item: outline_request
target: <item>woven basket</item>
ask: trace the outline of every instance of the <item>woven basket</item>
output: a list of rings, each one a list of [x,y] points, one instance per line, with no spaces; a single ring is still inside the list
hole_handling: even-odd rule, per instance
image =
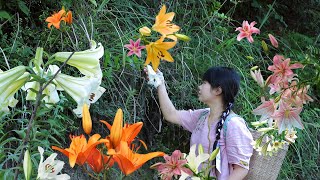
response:
[[[277,153],[273,154],[273,156],[267,156],[259,155],[257,151],[255,149],[254,151],[250,161],[250,167],[249,172],[245,179],[246,180],[276,180],[280,171],[282,164],[288,150],[288,145],[284,145],[283,149],[279,149]],[[254,140],[255,140],[260,136],[260,132],[254,131],[250,133],[252,133]]]

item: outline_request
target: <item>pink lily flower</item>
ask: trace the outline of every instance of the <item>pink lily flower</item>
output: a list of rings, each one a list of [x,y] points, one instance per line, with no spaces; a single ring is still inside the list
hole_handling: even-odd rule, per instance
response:
[[[268,34],[270,42],[271,42],[272,46],[273,46],[277,48],[278,48],[278,43],[276,39],[272,34]]]
[[[281,100],[287,102],[285,103],[291,104],[297,106],[302,106],[303,104],[303,103],[300,97],[298,96],[297,91],[298,90],[297,87],[297,81],[292,81],[290,85],[290,87],[286,88],[282,93]]]
[[[301,113],[302,109],[302,107],[295,107],[291,106],[283,101],[282,100],[279,106],[279,110],[276,111],[272,117],[274,118],[279,129],[279,134],[280,134],[285,130],[289,130],[290,132],[292,128],[295,127],[300,128],[298,129],[303,129],[303,125],[301,122],[301,120],[299,114]]]
[[[292,70],[293,69],[303,68],[303,65],[299,63],[291,64],[290,66],[290,58],[285,59],[283,56],[279,55],[275,55],[273,59],[273,65],[268,67],[268,70],[272,71],[275,74],[271,75],[270,82],[271,84],[275,84],[280,82],[281,81],[287,81],[291,80],[294,76],[295,75]]]
[[[274,113],[276,109],[276,105],[273,99],[268,100],[270,101],[263,101],[262,104],[255,109],[253,110],[253,114],[257,115],[261,115],[260,122],[266,120],[268,120],[268,124],[271,125],[273,120],[272,116]]]
[[[253,41],[252,34],[256,33],[254,34],[260,34],[260,30],[257,28],[253,26],[257,23],[255,21],[251,22],[249,26],[249,24],[248,21],[243,21],[242,26],[243,27],[239,27],[234,31],[238,31],[240,32],[238,36],[237,35],[237,40],[239,41],[244,38],[248,38],[246,39],[251,43],[253,43],[254,39]]]
[[[146,46],[140,46],[140,39],[138,39],[135,43],[131,38],[130,40],[130,44],[127,44],[123,46],[127,48],[130,50],[128,54],[127,55],[127,56],[131,56],[131,55],[135,54],[139,57],[141,57],[141,50],[146,48],[144,47]]]
[[[313,102],[313,100],[308,94],[307,96],[308,89],[311,87],[308,85],[306,86],[305,86],[301,88],[297,91],[297,95],[301,100],[303,104],[306,104],[308,102]]]
[[[151,168],[154,168],[158,170],[161,177],[161,179],[166,179],[171,180],[174,175],[176,179],[178,175],[181,175],[182,171],[186,172],[186,173],[191,175],[193,174],[191,170],[183,166],[187,163],[187,159],[183,159],[183,155],[180,150],[175,150],[172,154],[171,156],[167,155],[164,156],[164,158],[166,162],[162,163],[157,163],[151,166]]]
[[[264,85],[264,80],[261,74],[260,69],[256,70],[253,70],[255,71],[250,70],[250,73],[252,77],[258,84],[261,88],[263,88],[265,84]]]

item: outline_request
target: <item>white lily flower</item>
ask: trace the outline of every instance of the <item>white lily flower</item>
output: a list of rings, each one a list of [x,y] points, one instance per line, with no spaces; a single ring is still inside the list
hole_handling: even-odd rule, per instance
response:
[[[62,169],[64,165],[64,162],[59,160],[55,160],[57,153],[53,153],[44,161],[43,162],[44,157],[43,156],[44,150],[42,147],[38,146],[38,150],[40,153],[41,157],[38,169],[38,174],[37,179],[44,180],[69,180],[70,178],[71,177],[67,174],[62,174],[58,175]]]
[[[25,84],[25,82],[29,80],[30,74],[27,72],[26,71],[23,75],[16,80],[14,81],[2,91],[0,91],[1,92],[0,97],[0,111],[7,112],[9,112],[8,106],[13,107],[15,107],[18,101],[14,98],[14,94]]]
[[[198,173],[198,169],[201,163],[209,159],[210,155],[206,153],[200,154],[197,156],[196,153],[196,147],[197,145],[195,144],[191,146],[190,151],[187,157],[186,156],[186,160],[189,162],[187,163],[190,168],[193,172],[197,174]]]
[[[183,171],[181,171],[181,175],[179,179],[180,180],[184,180],[188,179],[189,180],[189,179],[194,180],[201,180],[201,178],[193,176],[191,176],[185,172]]]
[[[4,92],[8,87],[10,85],[20,77],[26,72],[26,67],[24,66],[18,66],[16,67],[11,69],[7,71],[1,71],[0,74],[0,93]]]
[[[75,67],[83,74],[91,77],[102,76],[99,60],[104,54],[104,49],[101,43],[98,43],[98,48],[95,41],[91,40],[91,48],[87,50],[78,52],[75,52],[72,56],[68,61],[67,64]],[[58,52],[53,55],[54,59],[55,59],[62,62],[66,61],[71,54],[73,52]]]
[[[47,95],[42,99],[46,102],[46,106],[49,107],[50,107],[50,103],[51,104],[55,104],[60,101],[56,86],[54,84],[50,84],[44,89],[43,94]],[[40,87],[40,83],[36,81],[31,81],[33,82],[27,82],[23,88],[21,88],[27,92],[26,100],[36,100],[36,95],[38,94],[30,89],[32,89],[38,91],[39,91]],[[38,75],[42,74],[43,76],[47,76],[48,74],[51,70],[49,69],[44,73],[42,68],[40,67],[36,68],[33,68],[34,72]],[[50,75],[52,75],[51,73]],[[47,104],[48,102],[49,104]]]
[[[59,73],[54,80],[58,86],[68,93],[77,103],[77,108],[73,110],[75,114],[79,117],[82,117],[82,108],[84,103],[88,104],[89,105],[97,101],[105,91],[105,88],[99,86],[101,83],[101,78],[87,77],[89,76],[81,77],[74,77],[60,73]]]

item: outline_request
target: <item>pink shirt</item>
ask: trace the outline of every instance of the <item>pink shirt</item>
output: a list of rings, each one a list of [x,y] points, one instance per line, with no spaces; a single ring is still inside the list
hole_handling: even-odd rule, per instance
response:
[[[249,170],[249,162],[252,155],[253,151],[252,145],[250,144],[253,140],[252,136],[249,130],[246,126],[244,119],[231,113],[227,124],[226,139],[224,136],[224,127],[222,129],[219,142],[220,146],[221,166],[221,175],[218,171],[218,180],[226,180],[229,176],[233,169],[231,164],[236,164],[244,168]],[[208,125],[208,118],[210,109],[198,109],[200,110],[179,111],[179,115],[180,123],[184,129],[188,130],[192,133],[190,143],[190,147],[194,144],[200,144],[203,146],[204,152],[211,154],[213,144],[216,138],[215,134],[217,122],[214,122]],[[215,171],[211,171],[212,175],[215,176]],[[201,114],[204,115],[200,118]]]

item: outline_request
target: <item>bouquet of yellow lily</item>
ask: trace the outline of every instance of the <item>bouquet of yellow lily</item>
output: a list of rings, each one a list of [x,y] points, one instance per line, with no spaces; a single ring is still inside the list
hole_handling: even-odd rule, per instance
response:
[[[173,48],[176,44],[178,40],[188,41],[191,39],[187,36],[182,34],[176,34],[181,28],[173,23],[172,23],[175,13],[173,12],[166,13],[166,7],[164,4],[156,18],[155,22],[151,29],[145,26],[139,29],[140,34],[137,41],[130,40],[130,44],[125,44],[127,45],[123,46],[130,50],[127,55],[130,56],[134,54],[141,58],[141,50],[145,48],[147,52],[147,56],[146,60],[145,65],[147,65],[151,63],[154,71],[158,69],[161,59],[170,62],[174,62],[174,59],[168,51],[169,49]],[[155,34],[151,33],[154,31],[161,35],[160,38],[158,36],[152,37]],[[155,38],[159,39],[154,42],[150,41]],[[141,41],[145,46],[140,45]],[[169,39],[172,41],[165,41]]]

